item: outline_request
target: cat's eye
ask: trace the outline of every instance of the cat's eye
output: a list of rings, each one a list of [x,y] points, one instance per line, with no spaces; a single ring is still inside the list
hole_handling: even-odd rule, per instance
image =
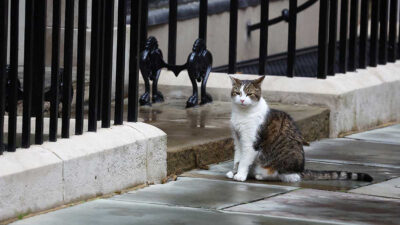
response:
[[[254,96],[254,93],[248,93],[247,96]]]

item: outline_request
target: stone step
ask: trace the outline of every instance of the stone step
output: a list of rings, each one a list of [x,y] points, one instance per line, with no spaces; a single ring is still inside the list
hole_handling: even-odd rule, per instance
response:
[[[142,121],[155,126],[167,133],[168,139],[168,174],[177,174],[198,167],[231,159],[233,156],[233,142],[231,138],[230,124],[231,102],[226,102],[218,101],[211,104],[189,109],[185,109],[185,105],[186,99],[169,99],[161,104],[155,104],[151,107],[141,107],[139,116]],[[288,105],[276,103],[271,103],[270,106],[275,109],[282,110],[288,113],[293,117],[307,141],[312,141],[328,137],[329,135],[329,110],[325,108],[316,106],[296,105]]]

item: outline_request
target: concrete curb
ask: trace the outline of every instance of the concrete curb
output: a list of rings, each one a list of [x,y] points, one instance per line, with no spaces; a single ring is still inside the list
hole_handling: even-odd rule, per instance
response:
[[[120,126],[114,126],[108,129],[99,129],[97,133],[88,132],[78,136],[73,136],[69,139],[60,139],[56,142],[47,142],[40,146],[33,146],[28,149],[19,149],[14,153],[6,153],[0,157],[0,221],[15,217],[21,214],[41,211],[61,205],[102,195],[107,194],[148,182],[159,183],[166,175],[166,152],[167,148],[166,134],[157,128],[143,123],[126,123]]]

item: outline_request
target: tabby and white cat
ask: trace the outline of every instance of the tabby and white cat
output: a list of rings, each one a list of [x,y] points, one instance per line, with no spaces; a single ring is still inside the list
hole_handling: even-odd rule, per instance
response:
[[[226,176],[238,181],[244,181],[250,176],[258,180],[279,180],[285,182],[299,182],[301,178],[310,179],[348,179],[368,181],[372,181],[372,179],[368,174],[336,171],[316,171],[304,170],[305,163],[303,145],[307,143],[302,136],[291,117],[284,112],[272,109],[271,110],[261,94],[261,85],[265,77],[264,76],[254,80],[241,80],[231,77],[232,83],[231,97],[232,99],[232,110],[231,125],[235,151],[234,156],[234,166],[233,171],[229,171]]]

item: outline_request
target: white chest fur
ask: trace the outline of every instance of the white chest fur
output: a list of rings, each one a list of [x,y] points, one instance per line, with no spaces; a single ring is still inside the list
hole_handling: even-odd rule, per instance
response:
[[[258,104],[248,108],[243,108],[237,105],[233,104],[231,122],[232,129],[239,135],[238,140],[241,146],[239,147],[243,150],[252,147],[255,140],[257,136],[257,132],[261,124],[264,122],[265,118],[269,111],[269,107],[265,100],[262,97],[258,103]]]

